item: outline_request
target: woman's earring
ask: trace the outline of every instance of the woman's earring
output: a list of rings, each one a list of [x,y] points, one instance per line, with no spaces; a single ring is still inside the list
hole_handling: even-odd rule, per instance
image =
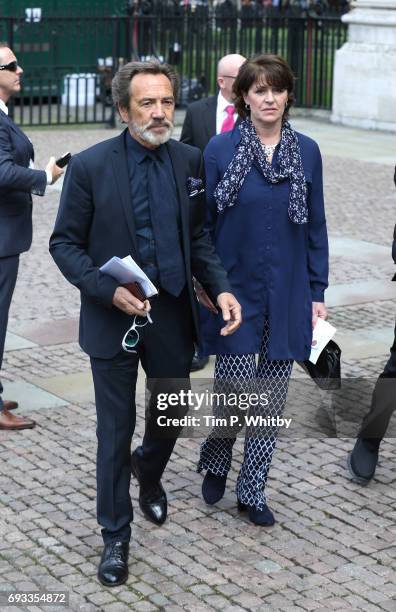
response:
[[[250,105],[246,103],[245,104],[246,110],[249,111],[250,111]]]

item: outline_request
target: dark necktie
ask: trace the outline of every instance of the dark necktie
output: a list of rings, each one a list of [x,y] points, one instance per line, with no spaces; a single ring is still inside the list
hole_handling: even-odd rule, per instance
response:
[[[184,260],[180,244],[177,219],[178,209],[178,203],[172,178],[166,165],[158,156],[154,150],[148,154],[148,187],[151,221],[155,240],[156,256],[160,280],[160,286],[169,293],[175,296],[179,296],[186,283]]]

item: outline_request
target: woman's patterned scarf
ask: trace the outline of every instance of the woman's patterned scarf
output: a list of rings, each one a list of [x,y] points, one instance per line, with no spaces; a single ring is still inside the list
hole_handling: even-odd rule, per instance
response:
[[[273,184],[290,179],[290,190],[288,211],[290,220],[297,224],[308,223],[307,188],[301,158],[299,143],[295,132],[287,121],[283,122],[278,156],[279,172],[276,171],[266,159],[265,153],[254,126],[250,119],[246,118],[238,125],[242,137],[234,155],[224,175],[216,187],[214,194],[219,214],[227,208],[234,205],[237,199],[238,193],[244,181],[252,166],[254,159],[258,162],[264,177],[269,183]]]

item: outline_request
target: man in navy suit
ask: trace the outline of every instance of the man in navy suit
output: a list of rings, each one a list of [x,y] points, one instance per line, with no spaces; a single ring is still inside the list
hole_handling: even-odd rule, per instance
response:
[[[185,117],[180,138],[181,142],[198,147],[203,152],[210,139],[217,134],[231,130],[238,121],[238,117],[234,107],[232,89],[234,81],[241,65],[245,62],[246,58],[238,54],[229,54],[220,59],[217,66],[217,83],[219,90],[217,94],[194,102],[188,106]],[[191,371],[197,371],[203,369],[208,361],[208,357],[201,357],[195,349]]]
[[[97,461],[97,514],[105,544],[97,576],[106,587],[124,583],[128,576],[128,554],[133,512],[129,491],[131,472],[139,482],[139,505],[146,518],[159,525],[166,521],[167,501],[161,478],[181,429],[177,426],[161,432],[157,399],[158,392],[180,391],[188,381],[194,342],[198,335],[198,304],[192,284],[193,274],[206,287],[227,323],[220,333],[227,335],[236,330],[241,322],[240,306],[230,291],[228,280],[205,229],[206,207],[202,176],[203,162],[200,150],[170,139],[178,84],[177,76],[169,66],[155,62],[131,62],[120,69],[112,81],[113,100],[127,128],[122,134],[73,156],[66,173],[57,220],[50,242],[51,254],[65,277],[81,291],[80,346],[90,357],[95,390],[98,446]],[[114,278],[100,271],[100,267],[113,256],[123,257],[130,254],[160,291],[151,303],[134,296]],[[139,359],[146,373],[151,397],[146,414],[146,427],[142,444],[131,454],[131,444],[136,418],[135,392]],[[181,412],[180,407],[166,410],[168,416]],[[153,323],[148,322],[149,310]]]
[[[32,241],[32,194],[44,195],[47,184],[52,184],[62,174],[62,170],[55,165],[55,158],[51,158],[45,171],[33,169],[34,152],[30,140],[8,115],[7,103],[10,97],[21,90],[21,77],[23,70],[18,64],[15,55],[6,43],[0,43],[0,370],[2,365],[9,310],[16,282],[19,262],[19,254],[29,249]],[[30,419],[17,416],[9,411],[18,407],[16,402],[2,399],[3,388],[0,380],[0,429],[22,429],[34,427],[35,423]]]
[[[230,54],[221,58],[217,66],[217,83],[219,90],[217,95],[211,96],[191,103],[188,107],[182,129],[180,140],[185,143],[199,148],[203,152],[210,139],[215,135],[232,129],[239,118],[234,107],[232,88],[240,67],[247,59],[239,54]]]

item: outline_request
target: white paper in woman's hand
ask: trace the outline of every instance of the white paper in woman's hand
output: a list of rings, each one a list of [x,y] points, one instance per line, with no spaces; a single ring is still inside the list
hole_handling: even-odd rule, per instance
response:
[[[318,318],[317,322],[313,331],[311,350],[309,361],[316,364],[321,352],[327,344],[333,337],[337,331],[335,327],[322,318]]]

